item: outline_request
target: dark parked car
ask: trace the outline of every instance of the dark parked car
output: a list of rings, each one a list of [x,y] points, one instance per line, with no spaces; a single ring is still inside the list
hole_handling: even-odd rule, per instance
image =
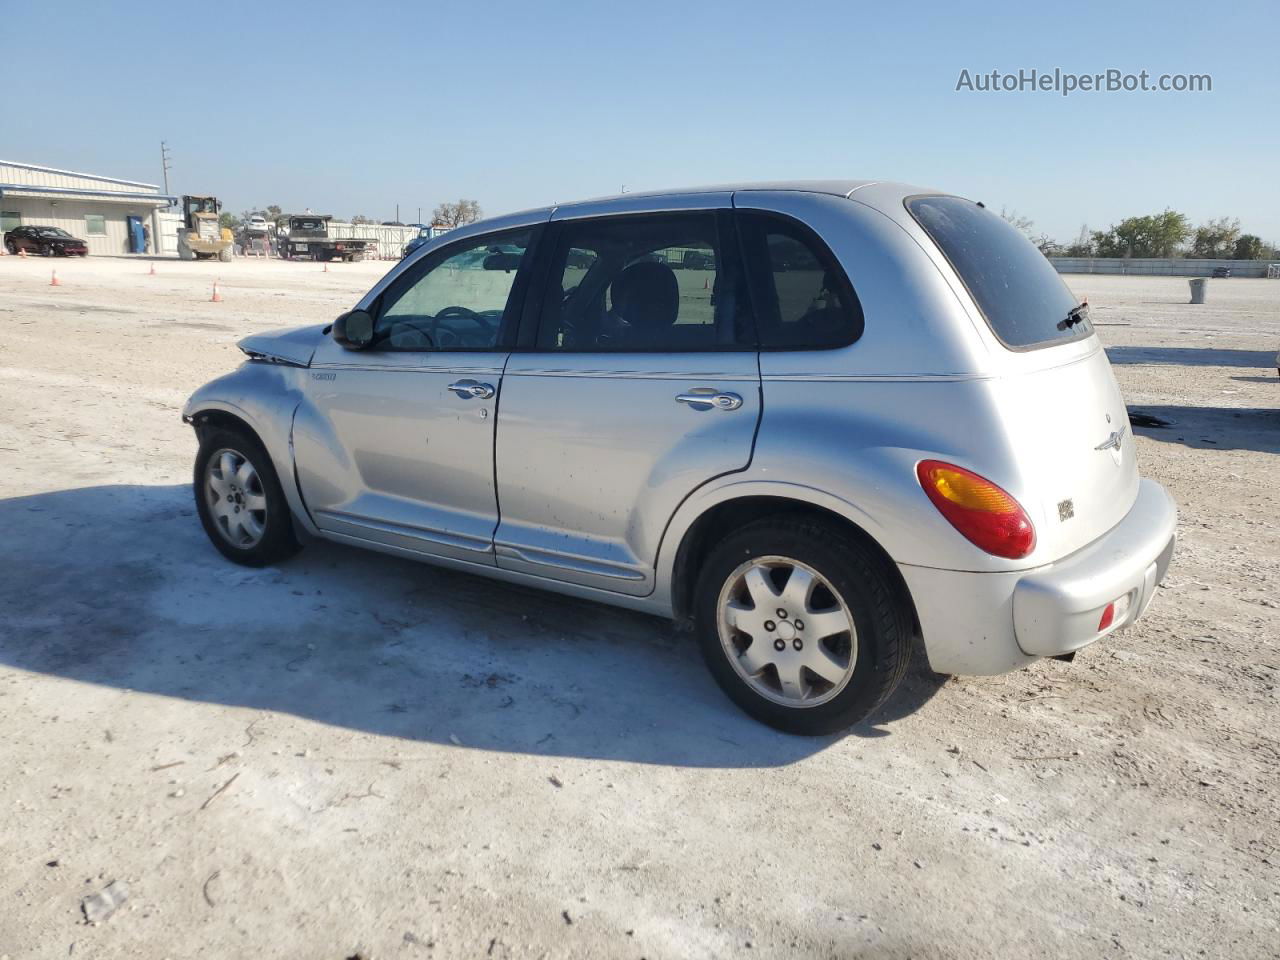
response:
[[[1214,268],[1212,272],[1212,278],[1229,278],[1231,275],[1231,268],[1219,266]]]
[[[17,227],[5,233],[4,242],[7,253],[17,254],[22,250],[46,256],[87,256],[89,251],[86,242],[57,227],[32,225]]]

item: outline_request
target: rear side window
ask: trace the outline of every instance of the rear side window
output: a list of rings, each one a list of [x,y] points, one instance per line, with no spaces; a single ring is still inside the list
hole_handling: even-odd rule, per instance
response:
[[[754,341],[745,293],[741,291],[733,245],[723,242],[727,221],[713,212],[635,215],[565,222],[560,226],[540,317],[538,349],[584,352],[684,352],[754,349]]]
[[[861,336],[864,324],[862,308],[842,269],[814,233],[797,222],[777,215],[740,212],[736,214],[752,284],[762,349],[826,349],[849,345]]]
[[[946,196],[922,196],[908,199],[907,209],[943,253],[961,279],[997,337],[1009,348],[1026,349],[1086,338],[1094,332],[1086,312],[1073,318],[1076,300],[1054,268],[1029,239],[1001,217],[969,200]]]

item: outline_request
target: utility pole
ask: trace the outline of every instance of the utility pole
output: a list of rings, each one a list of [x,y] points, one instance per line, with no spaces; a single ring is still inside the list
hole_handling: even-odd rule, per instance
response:
[[[396,212],[395,219],[397,223],[400,222],[400,207],[398,203],[396,205]]]
[[[164,192],[167,196],[169,192],[169,183],[168,176],[171,165],[171,158],[170,151],[165,141],[161,141],[161,150]]]

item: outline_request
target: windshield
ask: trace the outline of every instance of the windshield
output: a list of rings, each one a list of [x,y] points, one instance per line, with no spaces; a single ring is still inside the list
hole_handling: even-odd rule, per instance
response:
[[[1031,241],[1002,217],[969,200],[947,196],[920,196],[907,200],[907,209],[938,246],[959,276],[996,336],[1007,346],[1018,350],[1087,338],[1094,331],[1085,310],[1073,312],[1077,302],[1057,272]]]
[[[39,228],[39,236],[62,238],[70,238],[70,234],[59,228]]]

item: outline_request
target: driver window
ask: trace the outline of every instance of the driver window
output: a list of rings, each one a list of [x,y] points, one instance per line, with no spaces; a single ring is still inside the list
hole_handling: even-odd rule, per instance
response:
[[[375,325],[374,347],[378,349],[408,351],[450,350],[486,350],[498,347],[501,323],[515,278],[530,241],[530,230],[478,239],[460,247],[450,247],[444,259],[432,258],[416,277],[408,277],[402,286],[392,288]]]

